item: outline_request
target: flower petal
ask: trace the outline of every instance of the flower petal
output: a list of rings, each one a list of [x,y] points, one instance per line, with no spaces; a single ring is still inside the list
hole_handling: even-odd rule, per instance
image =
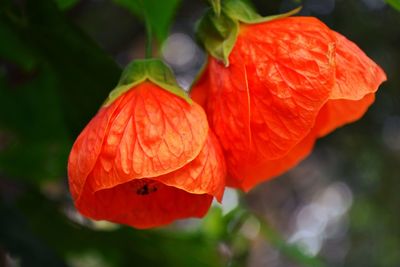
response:
[[[369,106],[373,103],[375,98],[373,93],[366,95],[362,100],[329,100],[320,111],[316,120],[316,123],[312,131],[298,144],[294,148],[290,150],[288,154],[278,159],[266,161],[245,170],[241,170],[244,178],[242,182],[238,184],[236,179],[229,178],[227,182],[228,186],[239,187],[245,191],[249,190],[258,184],[274,177],[280,175],[294,167],[308,156],[311,152],[317,138],[325,135],[337,128],[346,124],[357,120],[361,118],[367,110]]]
[[[358,100],[362,99],[365,95],[376,92],[380,84],[386,80],[386,76],[382,69],[363,52],[357,45],[350,41],[345,37],[338,33],[334,32],[337,40],[336,53],[336,83],[331,94],[330,99],[341,99]]]
[[[93,181],[97,179],[95,172],[88,177],[88,181],[80,199],[76,202],[76,206],[82,214],[96,220],[107,220],[143,229],[165,225],[170,223],[174,220],[191,217],[204,217],[211,204],[213,197],[209,195],[201,194],[190,194],[183,190],[168,186],[156,181],[149,179],[136,179],[130,182],[111,188],[96,191],[93,187],[97,185]]]
[[[87,177],[94,167],[101,150],[102,145],[111,119],[121,102],[123,98],[120,98],[113,103],[113,105],[105,108],[101,108],[96,115],[83,130],[75,142],[70,152],[68,164],[68,173],[70,189],[72,196],[76,199],[79,195],[83,187]]]
[[[190,91],[190,98],[194,100],[197,104],[201,105],[204,108],[206,108],[208,98],[209,90],[209,77],[207,69],[208,67],[208,63],[204,68],[197,80],[196,80],[194,84],[195,86],[192,87]]]
[[[260,24],[243,26],[234,48],[230,56],[230,66],[226,68],[222,64],[211,58],[208,65],[209,87],[207,110],[211,124],[222,145],[225,154],[230,175],[236,179],[243,180],[248,170],[256,166],[262,167],[263,163],[283,157],[310,132],[320,109],[327,100],[334,82],[334,71],[335,67],[334,56],[335,39],[329,28],[315,18],[293,17]],[[205,83],[201,83],[195,86],[203,87]],[[200,89],[194,88],[195,92]]]
[[[310,132],[302,141],[289,151],[289,153],[281,158],[262,162],[260,164],[252,166],[252,168],[248,168],[240,171],[245,179],[239,180],[228,176],[227,185],[230,186],[240,188],[245,191],[249,191],[255,186],[260,183],[282,174],[287,171],[294,167],[307,157],[311,152],[316,140],[315,132]]]
[[[337,128],[349,123],[353,122],[361,118],[365,113],[369,107],[374,102],[375,98],[374,92],[365,96],[360,100],[345,100],[347,99],[329,100],[321,110],[319,115],[316,121],[315,127],[318,137],[321,137],[328,134]]]
[[[92,165],[96,159],[99,163],[94,186],[97,190],[115,187],[116,185],[125,183],[134,179],[159,176],[179,169],[196,158],[205,144],[208,132],[208,125],[205,113],[201,107],[195,103],[191,105],[184,100],[166,91],[151,83],[143,83],[124,94],[105,109],[115,109],[114,115],[110,118],[104,116],[99,112],[88,126],[89,131],[98,131],[98,125],[102,125],[107,130],[101,129],[102,138],[93,137],[96,141],[96,157],[94,158],[91,151],[83,151],[80,147],[75,148],[84,156],[90,157]],[[79,180],[76,175],[69,177],[74,184],[76,180],[84,181],[89,174],[87,170],[79,173]],[[82,133],[79,138],[84,142],[88,135]],[[83,182],[76,186],[82,188]],[[75,156],[71,155],[75,162]],[[70,169],[76,168],[71,165]]]
[[[208,194],[216,197],[221,202],[224,190],[226,173],[226,169],[224,157],[218,141],[210,129],[207,140],[203,148],[197,157],[191,162],[174,172],[153,178],[153,179],[161,182],[167,185],[173,186],[194,194]]]

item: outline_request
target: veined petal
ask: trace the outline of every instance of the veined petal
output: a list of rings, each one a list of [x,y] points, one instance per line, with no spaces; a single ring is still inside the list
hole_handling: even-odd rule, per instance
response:
[[[225,161],[218,141],[210,129],[207,140],[203,148],[197,157],[192,161],[183,167],[174,172],[153,178],[167,185],[173,186],[193,194],[208,194],[216,197],[221,202],[225,184],[226,170]]]
[[[195,82],[193,87],[191,88],[190,92],[190,96],[194,101],[205,109],[206,109],[207,104],[208,100],[210,86],[209,85],[209,73],[207,69],[208,67],[208,63],[207,66],[204,66],[204,69],[201,74]]]
[[[372,94],[368,94],[359,100],[348,100],[344,99],[330,100],[324,105],[319,114],[316,121],[315,127],[318,137],[324,136],[328,134],[337,128],[349,123],[353,122],[361,118],[372,104],[375,99],[374,93],[370,93]]]
[[[299,143],[295,147],[290,150],[288,154],[278,159],[264,161],[257,165],[255,165],[251,168],[238,171],[243,175],[243,179],[239,180],[228,176],[227,185],[234,187],[239,188],[247,192],[248,191],[258,184],[262,182],[267,181],[279,175],[280,175],[294,167],[307,157],[311,152],[316,140],[316,136],[314,131],[312,131]]]
[[[260,24],[242,26],[240,34],[229,58],[230,66],[226,67],[211,57],[207,70],[208,80],[201,82],[193,89],[195,93],[207,90],[195,88],[209,86],[206,107],[211,125],[222,144],[230,174],[241,183],[249,170],[256,166],[262,167],[263,163],[282,158],[308,134],[312,128],[319,111],[329,98],[335,80],[335,38],[331,31],[321,22],[314,18],[302,17],[295,17],[282,19]]]
[[[360,100],[347,100],[343,99],[335,100],[329,100],[319,112],[315,125],[312,131],[286,155],[278,159],[266,161],[247,169],[241,170],[239,171],[243,178],[240,183],[235,179],[229,177],[226,185],[243,189],[244,191],[248,191],[256,185],[262,182],[282,174],[294,167],[308,156],[311,152],[317,138],[325,135],[337,128],[360,119],[374,101],[375,97],[373,93],[370,93]]]
[[[73,146],[70,153],[68,163],[68,173],[70,189],[72,196],[76,199],[80,194],[87,177],[94,167],[101,150],[102,146],[110,121],[118,108],[123,98],[122,96],[120,99],[116,100],[112,106],[101,108],[95,116],[84,129],[78,137]]]
[[[160,182],[149,179],[135,179],[130,182],[118,185],[112,188],[97,190],[93,187],[97,178],[95,172],[89,176],[81,197],[76,203],[77,207],[82,214],[96,220],[107,220],[118,223],[124,224],[143,229],[165,225],[170,223],[174,220],[190,217],[204,217],[211,204],[213,197],[205,194],[191,194],[183,190],[173,187],[168,186]]]
[[[113,187],[130,181],[134,179],[155,177],[172,172],[182,167],[196,158],[205,144],[208,132],[208,125],[205,113],[199,105],[195,104],[190,105],[184,100],[166,91],[151,83],[146,82],[128,91],[104,109],[114,111],[113,115],[107,117],[99,113],[88,126],[89,131],[100,131],[98,125],[102,125],[101,132],[101,138],[93,137],[96,147],[96,157],[79,147],[75,148],[84,156],[89,156],[92,168],[79,173],[79,180],[74,176],[69,176],[74,185],[76,180],[82,181],[75,186],[82,190],[84,182],[96,162],[96,179],[93,179],[93,187],[95,191]],[[84,131],[78,139],[84,142],[87,135]],[[77,162],[76,156],[72,153],[70,162]],[[69,168],[75,170],[73,163]],[[74,195],[75,199],[80,196]]]
[[[293,17],[274,21],[267,23],[241,26],[240,34],[229,59],[230,66],[226,68],[211,57],[207,69],[192,91],[192,97],[206,108],[211,125],[221,142],[227,163],[229,175],[227,179],[228,185],[248,190],[258,183],[267,180],[284,172],[293,167],[310,153],[317,138],[327,134],[336,128],[359,119],[374,101],[374,93],[386,78],[385,73],[353,43],[341,35],[329,29],[321,22],[314,18],[306,17]]]
[[[336,51],[336,82],[331,94],[330,99],[339,99],[358,100],[362,99],[365,95],[376,92],[380,84],[386,80],[386,76],[382,69],[373,61],[355,44],[339,33],[334,32],[337,40]]]

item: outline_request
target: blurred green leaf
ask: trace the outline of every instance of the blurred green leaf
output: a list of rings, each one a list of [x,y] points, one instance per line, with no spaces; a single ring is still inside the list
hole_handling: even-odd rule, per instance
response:
[[[296,245],[288,243],[281,234],[277,231],[267,222],[263,216],[253,213],[243,207],[239,207],[235,209],[225,218],[230,225],[235,224],[235,227],[230,235],[234,237],[238,236],[237,232],[238,232],[245,222],[250,219],[258,221],[260,226],[260,233],[270,245],[277,249],[280,253],[300,266],[309,267],[325,267],[326,265],[317,257],[310,256],[306,254],[303,250]]]
[[[35,59],[32,51],[21,39],[15,31],[8,25],[4,21],[0,20],[0,40],[8,40],[0,43],[0,58],[2,58],[13,62],[25,70],[30,70],[34,67]]]
[[[397,10],[400,11],[400,0],[385,0],[386,2],[387,3]]]
[[[2,218],[0,221],[0,241],[1,247],[6,248],[19,262],[18,266],[43,267],[43,266],[50,267],[65,267],[67,266],[58,255],[33,233],[32,232],[25,217],[13,207],[5,204],[0,201],[0,211]]]
[[[59,7],[59,8],[63,10],[71,8],[80,1],[78,0],[56,0]]]
[[[0,99],[7,99],[0,106],[0,126],[4,137],[7,141],[2,144],[3,148],[0,154],[0,170],[14,177],[33,180],[54,179],[64,176],[66,160],[71,142],[69,138],[67,128],[64,121],[60,95],[58,90],[54,73],[48,68],[41,68],[32,73],[19,73],[19,75],[29,75],[24,79],[31,79],[21,85],[9,86],[3,80],[0,92]]]
[[[148,20],[152,30],[159,42],[162,43],[166,38],[174,16],[175,12],[178,7],[180,0],[119,0],[112,0],[116,3],[126,8],[136,16],[140,18],[144,21]]]
[[[7,58],[7,64],[0,69],[0,98],[3,102],[0,106],[0,135],[2,139],[0,155],[0,173],[31,180],[55,179],[65,176],[67,157],[72,142],[94,114],[106,98],[109,92],[117,83],[121,70],[111,58],[77,28],[70,23],[52,0],[26,0],[23,4],[5,5],[0,11],[0,39],[6,38],[7,42],[0,42],[0,57]]]
[[[43,60],[54,70],[57,80],[62,99],[62,103],[68,125],[74,136],[78,134],[89,120],[95,113],[107,96],[110,90],[117,84],[121,71],[112,58],[103,51],[90,39],[77,28],[72,25],[57,8],[53,2],[48,0],[28,0],[26,7],[27,16],[30,23],[28,27],[24,32],[25,37],[34,48]]]
[[[206,217],[203,219],[202,224],[202,230],[207,237],[216,240],[221,239],[225,231],[225,226],[226,226],[223,221],[222,210],[220,207],[212,207],[209,211]]]
[[[326,267],[327,265],[323,263],[320,259],[316,257],[310,256],[304,252],[301,248],[296,245],[290,244],[282,237],[280,233],[273,228],[262,218],[258,217],[260,224],[260,229],[261,233],[269,243],[277,249],[284,255],[293,261],[301,266],[310,267]]]
[[[169,230],[137,230],[126,227],[121,227],[115,230],[109,231],[94,230],[74,223],[68,219],[62,211],[62,203],[58,201],[52,201],[41,194],[35,188],[26,188],[30,192],[19,199],[18,206],[22,211],[33,234],[41,237],[43,243],[54,249],[56,253],[67,258],[71,255],[82,255],[95,252],[103,256],[112,266],[119,267],[141,266],[192,267],[221,267],[217,247],[217,241],[210,241],[199,232],[185,232]],[[10,226],[14,232],[19,229],[20,225]],[[36,206],[40,202],[40,209]],[[70,215],[72,210],[69,207]],[[43,218],[52,218],[47,220]]]
[[[117,83],[121,71],[114,61],[80,30],[70,23],[58,9],[54,2],[50,0],[27,0],[24,8],[25,20],[30,22],[26,25],[13,25],[24,44],[29,45],[30,50],[34,51],[39,61],[48,66],[55,81],[54,88],[59,91],[64,114],[69,129],[75,137],[100,106],[107,96],[109,92]],[[39,87],[37,94],[43,94]],[[14,22],[9,20],[10,24]]]

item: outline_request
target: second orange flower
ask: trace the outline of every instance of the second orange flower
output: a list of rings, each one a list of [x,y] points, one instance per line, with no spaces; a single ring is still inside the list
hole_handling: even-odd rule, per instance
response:
[[[221,142],[227,163],[229,177],[227,182],[229,186],[249,190],[257,184],[285,172],[307,156],[310,152],[317,138],[326,135],[336,128],[360,118],[374,100],[374,94],[382,82],[386,80],[385,73],[353,43],[341,35],[331,30],[318,19],[310,17],[298,17],[280,18],[264,22],[255,14],[252,23],[235,9],[227,6],[227,12],[218,17],[212,15],[200,25],[201,36],[211,55],[202,75],[192,90],[192,98],[205,107],[212,128]],[[218,38],[213,39],[205,34],[213,23],[220,23],[221,17],[238,29],[226,35],[226,42],[218,46],[218,42],[225,39],[222,33]]]

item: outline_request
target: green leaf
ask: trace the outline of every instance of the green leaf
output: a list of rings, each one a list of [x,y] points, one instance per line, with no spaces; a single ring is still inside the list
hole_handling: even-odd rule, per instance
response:
[[[282,235],[268,223],[262,215],[255,213],[250,212],[249,210],[239,206],[239,207],[235,209],[228,214],[227,223],[235,226],[232,236],[235,236],[239,230],[248,219],[253,220],[259,223],[260,229],[260,235],[265,238],[268,243],[275,248],[284,256],[293,261],[300,266],[309,267],[326,267],[326,265],[319,257],[315,257],[307,255],[301,248],[296,245],[288,243]]]
[[[78,0],[56,0],[59,8],[62,10],[65,10],[71,8],[80,1]]]
[[[117,86],[109,95],[109,96],[103,105],[108,105],[111,103],[122,94],[131,89],[132,89],[139,84],[147,80],[152,82],[157,85],[171,93],[176,95],[184,99],[191,104],[192,100],[188,96],[184,90],[178,85],[173,74],[172,70],[159,59],[147,59],[143,60],[136,60],[130,63],[126,68],[122,74],[119,82]]]
[[[68,265],[64,263],[63,259],[61,259],[59,255],[56,255],[55,251],[46,244],[34,233],[30,229],[26,219],[20,212],[20,211],[11,206],[5,204],[0,201],[0,211],[2,215],[2,219],[0,221],[0,238],[2,245],[2,249],[8,250],[14,257],[18,256],[18,266],[28,266],[37,267],[41,266],[54,267],[67,267]]]
[[[115,229],[106,231],[96,230],[75,223],[68,219],[64,212],[67,203],[47,198],[35,188],[28,187],[25,194],[19,196],[18,207],[25,219],[29,230],[45,244],[64,258],[68,258],[72,255],[77,256],[83,256],[93,252],[104,257],[110,265],[115,267],[126,266],[199,267],[218,267],[225,266],[220,263],[220,256],[217,249],[218,241],[210,240],[197,231],[187,231],[167,229],[149,230],[137,230],[122,226]],[[6,228],[0,227],[0,241],[3,233],[17,233],[25,229],[19,225],[7,223],[13,220],[0,221],[0,226],[7,226]],[[51,266],[42,264],[37,266]],[[0,211],[2,211],[0,201]]]
[[[1,141],[0,158],[0,173],[7,176],[37,182],[52,179],[58,179],[65,176],[68,153],[73,140],[96,112],[110,91],[118,81],[121,71],[115,62],[90,39],[68,21],[53,0],[27,0],[19,5],[15,4],[0,10],[0,28],[1,40],[7,36],[6,42],[0,42],[0,58],[4,54],[8,55],[5,67],[0,68],[0,137]]]
[[[11,87],[7,83],[3,83],[0,89],[0,99],[4,100],[0,106],[0,127],[7,141],[3,145],[0,155],[0,171],[10,176],[37,181],[57,179],[64,175],[65,171],[65,162],[67,161],[68,151],[71,145],[61,106],[61,100],[60,93],[57,89],[57,85],[54,73],[48,68],[36,69],[36,73],[31,78],[28,75],[28,79],[32,79],[22,84]]]
[[[204,234],[205,235],[206,235],[208,239],[215,240],[221,240],[223,236],[225,230],[225,226],[223,221],[223,217],[222,210],[220,207],[212,207],[205,218],[203,218],[202,224],[202,228],[201,228]]]
[[[385,0],[387,4],[388,3],[390,5],[395,9],[399,11],[400,11],[400,0]]]
[[[29,23],[26,27],[20,29],[26,43],[30,44],[44,64],[48,64],[56,76],[57,88],[61,96],[61,105],[65,113],[65,118],[73,137],[78,134],[96,112],[110,91],[116,84],[121,71],[115,61],[81,31],[68,21],[63,13],[59,11],[57,7],[53,1],[45,0],[26,0],[26,13]]]
[[[132,13],[140,18],[144,21],[148,21],[151,28],[151,32],[153,32],[160,43],[164,41],[168,35],[168,33],[173,17],[178,6],[180,2],[180,0],[119,0],[112,0],[116,3],[128,9]]]
[[[301,266],[310,267],[327,267],[327,265],[317,257],[313,257],[306,254],[301,248],[296,245],[290,244],[282,237],[280,233],[270,226],[265,220],[265,219],[260,216],[254,216],[260,223],[260,232],[269,243],[274,247],[278,249],[281,253]]]
[[[20,67],[27,71],[32,70],[35,64],[35,59],[32,51],[27,45],[27,44],[22,41],[20,37],[12,28],[12,27],[5,22],[0,20],[0,40],[7,40],[0,42],[0,58],[6,59],[16,64]]]

